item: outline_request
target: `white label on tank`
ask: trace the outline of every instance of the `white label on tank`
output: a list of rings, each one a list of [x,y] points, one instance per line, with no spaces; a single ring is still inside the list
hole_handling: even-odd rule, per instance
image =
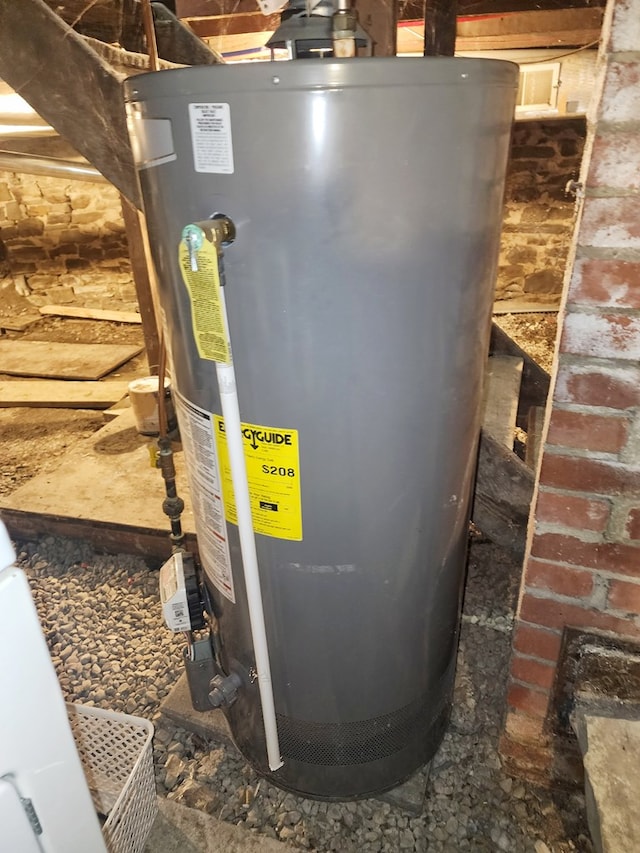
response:
[[[233,151],[229,103],[190,103],[189,108],[189,114],[195,171],[203,173],[232,174],[234,170]]]
[[[226,527],[220,474],[213,429],[213,418],[212,414],[190,402],[174,390],[173,395],[176,406],[185,458],[193,513],[195,521],[201,563],[209,581],[227,598],[235,604],[235,595]]]

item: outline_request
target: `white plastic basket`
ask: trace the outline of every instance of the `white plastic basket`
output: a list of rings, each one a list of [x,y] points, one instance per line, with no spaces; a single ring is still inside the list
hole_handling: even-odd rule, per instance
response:
[[[149,833],[157,813],[157,805],[152,753],[153,726],[147,719],[75,704],[68,704],[69,719],[95,808],[99,815],[106,818],[102,830],[109,853],[142,853]]]

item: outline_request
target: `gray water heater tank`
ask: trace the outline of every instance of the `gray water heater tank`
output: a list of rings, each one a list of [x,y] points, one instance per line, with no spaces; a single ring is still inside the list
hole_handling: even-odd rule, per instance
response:
[[[445,732],[451,703],[479,425],[479,412],[501,225],[504,180],[517,82],[517,66],[503,62],[445,57],[302,61],[190,68],[137,76],[126,83],[129,118],[159,288],[159,311],[165,329],[203,569],[220,627],[224,670],[252,674],[255,667],[213,351],[217,346],[195,289],[208,287],[203,280],[188,290],[179,257],[183,227],[221,213],[235,222],[237,239],[225,252],[225,290],[253,508],[282,766],[272,773],[267,766],[259,693],[250,676],[227,714],[236,744],[252,766],[282,787],[306,795],[336,799],[365,796],[397,785],[433,756]]]

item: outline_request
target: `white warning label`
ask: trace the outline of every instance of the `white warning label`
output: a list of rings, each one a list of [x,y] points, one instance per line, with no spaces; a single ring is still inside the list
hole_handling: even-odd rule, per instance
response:
[[[235,604],[235,595],[225,520],[221,482],[211,414],[185,399],[174,389],[173,393],[177,410],[181,437],[187,465],[187,474],[202,566],[208,578],[221,593]]]
[[[205,173],[232,174],[234,170],[233,150],[230,112],[229,103],[190,103],[189,108],[189,115],[194,161],[194,168],[196,172]]]

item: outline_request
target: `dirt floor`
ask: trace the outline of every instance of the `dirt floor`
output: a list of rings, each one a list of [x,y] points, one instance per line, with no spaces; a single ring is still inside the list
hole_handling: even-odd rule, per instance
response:
[[[38,473],[43,473],[54,468],[58,460],[74,443],[96,431],[105,424],[105,414],[99,410],[12,407],[0,409],[0,443],[3,455],[2,474],[0,478],[0,494],[8,494]],[[102,321],[73,319],[54,317],[44,317],[24,332],[6,332],[3,339],[77,343],[114,343],[143,346],[142,326]],[[146,357],[142,353],[106,377],[103,381],[132,380],[147,373]],[[1,379],[10,381],[19,378],[0,374]]]
[[[505,332],[546,371],[550,373],[553,361],[557,326],[557,315],[554,311],[528,314],[507,314],[494,317],[496,324]]]

